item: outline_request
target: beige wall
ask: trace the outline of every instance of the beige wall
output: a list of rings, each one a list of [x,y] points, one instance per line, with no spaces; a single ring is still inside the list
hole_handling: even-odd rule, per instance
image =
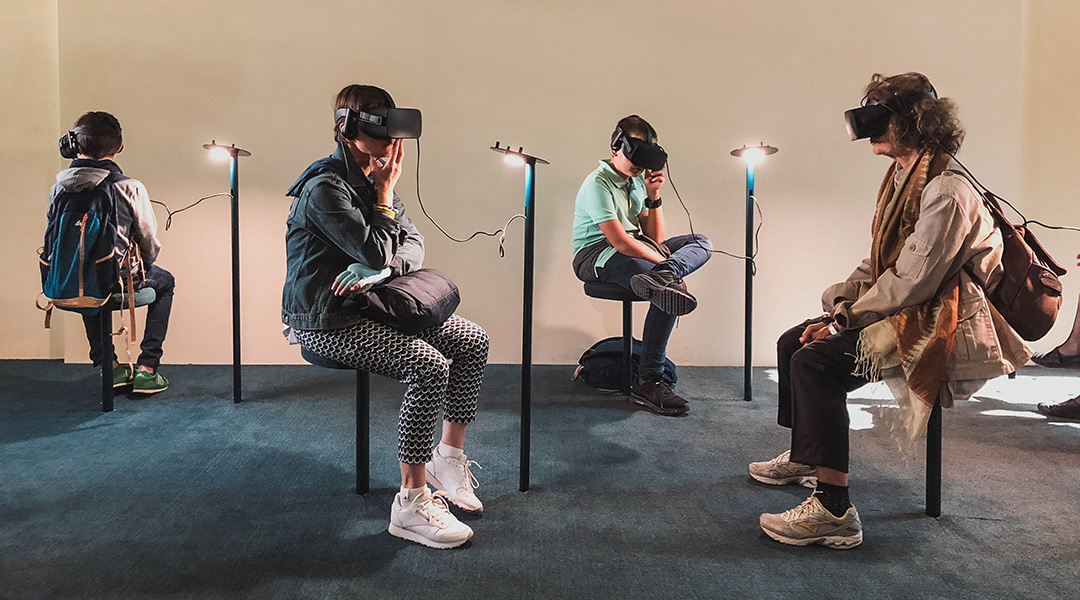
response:
[[[755,361],[773,364],[773,340],[784,328],[819,310],[819,290],[848,273],[866,254],[874,196],[887,162],[845,137],[841,112],[855,105],[871,72],[927,72],[942,94],[956,99],[970,134],[962,158],[1004,196],[1027,202],[1031,187],[1022,167],[1037,168],[1021,153],[1052,96],[1034,100],[1024,89],[1077,64],[1030,60],[1055,51],[1042,30],[1068,31],[1056,14],[1076,15],[1069,3],[1013,0],[914,0],[902,3],[764,1],[740,2],[581,2],[510,3],[487,0],[383,3],[192,0],[184,3],[80,2],[59,3],[59,120],[41,132],[44,149],[85,109],[111,110],[124,124],[126,147],[119,163],[173,209],[228,187],[227,167],[209,162],[200,146],[211,138],[250,149],[240,169],[244,360],[249,363],[297,363],[297,352],[283,343],[278,326],[284,263],[285,190],[309,162],[332,151],[330,99],[345,83],[369,82],[389,88],[400,105],[422,108],[425,122],[421,190],[431,215],[456,234],[496,229],[522,207],[523,177],[487,149],[496,139],[552,161],[538,172],[535,362],[570,363],[595,339],[619,333],[620,312],[615,304],[586,299],[569,267],[572,202],[581,180],[606,153],[606,139],[617,119],[635,111],[653,122],[670,154],[674,178],[694,217],[695,229],[710,236],[717,247],[739,253],[743,246],[743,169],[727,152],[741,144],[765,141],[782,150],[759,168],[757,190],[764,213],[755,307]],[[231,360],[228,203],[223,197],[176,216],[171,230],[159,232],[165,246],[160,261],[179,281],[165,362],[225,363]],[[522,225],[512,225],[504,260],[489,238],[462,245],[449,242],[420,214],[415,197],[415,147],[409,143],[406,174],[397,188],[428,241],[428,264],[452,273],[463,292],[462,314],[484,325],[493,336],[492,362],[517,362],[520,357]],[[669,352],[678,364],[735,365],[742,363],[743,265],[719,255],[689,282],[703,305],[677,328]],[[42,198],[59,162],[44,150],[23,195]],[[36,247],[41,218],[35,211],[21,211],[2,227],[34,232],[17,249]],[[686,232],[686,218],[670,188],[664,194],[670,230]],[[29,88],[17,95],[25,105],[55,100],[56,88]],[[43,356],[47,343],[33,349],[3,341],[0,356]],[[28,291],[4,300],[4,307],[30,319]],[[68,360],[85,360],[77,327],[65,347]],[[44,24],[16,48],[30,47],[57,33]]]
[[[1017,206],[1028,218],[1054,224],[1080,225],[1080,204],[1076,201],[1080,192],[1080,116],[1077,112],[1080,84],[1080,5],[1074,0],[1029,0],[1026,15],[1024,92],[1023,149],[1023,189],[1018,195],[1023,203]],[[1062,280],[1065,287],[1063,309],[1056,326],[1045,339],[1034,346],[1048,351],[1068,336],[1075,313],[1080,283],[1075,257],[1080,250],[1080,233],[1065,231],[1049,231],[1035,226],[1034,230],[1050,252],[1071,273]]]
[[[0,5],[0,167],[0,186],[3,196],[0,206],[0,251],[4,264],[2,270],[4,285],[0,286],[0,306],[3,316],[3,333],[0,337],[0,357],[58,357],[63,355],[63,319],[54,318],[54,330],[43,330],[43,313],[34,308],[35,298],[41,290],[36,250],[42,245],[48,189],[62,163],[56,149],[59,114],[59,59],[57,41],[57,2],[42,0],[12,0]]]

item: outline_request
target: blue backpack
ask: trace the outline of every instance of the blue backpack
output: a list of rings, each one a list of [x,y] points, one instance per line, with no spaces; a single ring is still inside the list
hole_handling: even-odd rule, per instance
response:
[[[109,188],[116,182],[126,178],[118,174],[111,174],[94,189],[60,192],[50,208],[40,259],[43,293],[56,307],[89,315],[97,314],[112,294],[121,290],[120,271],[120,257],[116,255],[117,219],[114,195]]]
[[[622,388],[623,376],[623,342],[621,337],[610,337],[597,342],[584,352],[579,361],[579,366],[575,371],[573,379],[581,378],[592,387],[604,391],[617,391]],[[640,340],[632,338],[631,351],[631,360],[632,382],[637,381],[642,350]],[[676,365],[669,359],[665,358],[663,380],[672,388],[678,380]]]

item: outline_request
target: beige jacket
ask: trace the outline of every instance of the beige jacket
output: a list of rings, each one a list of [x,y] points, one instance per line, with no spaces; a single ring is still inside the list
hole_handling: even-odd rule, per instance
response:
[[[1030,358],[1031,352],[1020,338],[989,303],[981,286],[973,281],[965,265],[992,290],[1000,280],[1003,272],[1001,264],[1002,239],[989,212],[967,178],[951,170],[958,166],[953,162],[948,170],[927,184],[922,195],[920,216],[895,265],[880,276],[875,284],[870,283],[869,259],[865,260],[847,279],[826,289],[822,297],[823,309],[833,315],[839,329],[862,328],[898,313],[902,308],[923,303],[933,297],[947,280],[959,273],[961,278],[957,336],[949,366],[947,379],[951,382],[989,379],[1014,372]],[[967,385],[964,397],[979,387]]]

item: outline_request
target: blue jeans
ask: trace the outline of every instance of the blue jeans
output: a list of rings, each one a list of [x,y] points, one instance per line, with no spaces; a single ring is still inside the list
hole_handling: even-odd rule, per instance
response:
[[[155,265],[151,265],[145,272],[143,283],[136,287],[140,289],[150,287],[156,291],[156,300],[148,306],[146,321],[137,364],[151,368],[156,370],[160,363],[163,342],[166,336],[173,298],[175,282],[171,273]],[[101,329],[100,318],[110,318],[109,314],[104,312],[97,315],[83,316],[84,324],[90,346],[90,359],[95,365],[99,365],[101,360]],[[117,360],[114,352],[112,359]]]
[[[616,253],[607,260],[604,266],[596,269],[598,279],[603,282],[616,284],[629,290],[631,277],[658,268],[668,269],[681,279],[703,266],[711,258],[711,241],[703,235],[683,235],[666,240],[664,244],[671,252],[671,256],[660,263],[654,264],[649,261]],[[655,306],[650,306],[644,324],[642,339],[642,354],[639,366],[639,378],[643,380],[659,380],[663,375],[667,343],[676,321],[676,317],[666,314]]]

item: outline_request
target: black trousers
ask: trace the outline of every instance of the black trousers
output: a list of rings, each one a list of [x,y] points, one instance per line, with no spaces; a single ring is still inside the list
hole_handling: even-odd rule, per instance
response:
[[[156,265],[151,265],[145,272],[143,281],[137,288],[152,287],[156,293],[156,300],[148,306],[144,331],[137,364],[157,370],[163,353],[162,346],[167,333],[174,293],[175,281],[172,274]],[[102,347],[100,318],[111,318],[111,313],[104,312],[99,315],[83,316],[84,324],[90,348],[89,356],[94,365],[100,365]],[[112,361],[117,358],[114,350]]]
[[[867,379],[851,375],[854,369],[859,330],[846,331],[803,345],[799,338],[809,323],[820,322],[820,318],[806,321],[782,334],[777,343],[779,384],[778,424],[791,429],[791,461],[823,467],[847,473],[849,457],[849,419],[846,403],[847,394],[867,383]]]

